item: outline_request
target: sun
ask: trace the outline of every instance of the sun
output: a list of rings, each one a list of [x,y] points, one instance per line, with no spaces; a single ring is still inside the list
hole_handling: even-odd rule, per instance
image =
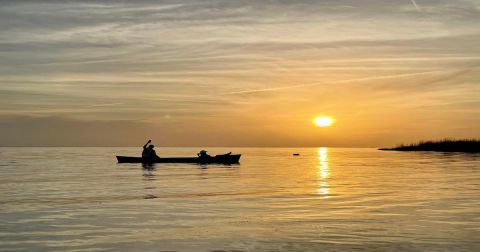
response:
[[[334,122],[335,120],[333,118],[326,116],[320,116],[315,118],[314,117],[313,122],[314,124],[319,127],[326,127],[331,126]]]

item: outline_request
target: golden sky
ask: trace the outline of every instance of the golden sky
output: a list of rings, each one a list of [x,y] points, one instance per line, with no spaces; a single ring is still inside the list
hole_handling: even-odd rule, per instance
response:
[[[373,147],[446,137],[467,138],[480,137],[480,21],[480,0],[474,0],[411,0],[277,1],[204,1],[28,1],[2,1],[0,11],[0,146],[138,146],[151,137],[158,146],[330,146]],[[335,125],[319,129],[311,120],[320,115],[335,117]]]

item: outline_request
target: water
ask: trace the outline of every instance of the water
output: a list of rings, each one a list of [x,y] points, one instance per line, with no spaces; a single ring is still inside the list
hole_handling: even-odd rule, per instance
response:
[[[146,170],[139,164],[117,164],[113,155],[137,155],[141,148],[0,148],[0,250],[5,251],[480,251],[480,155],[404,152],[382,152],[371,149],[317,148],[210,148],[210,153],[238,152],[243,154],[240,165],[160,164]],[[198,148],[159,148],[158,152],[164,156],[188,156],[197,152]],[[299,151],[300,157],[291,156]]]

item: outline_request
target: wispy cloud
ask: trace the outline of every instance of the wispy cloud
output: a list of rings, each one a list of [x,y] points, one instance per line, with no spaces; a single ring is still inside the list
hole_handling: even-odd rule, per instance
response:
[[[323,85],[342,84],[356,82],[370,81],[374,80],[393,79],[409,77],[432,74],[444,73],[444,71],[436,70],[438,71],[427,71],[423,72],[411,73],[392,75],[377,76],[371,77],[351,79],[335,81],[327,82],[319,82],[304,84],[285,86],[272,88],[268,88],[251,90],[247,90],[237,91],[226,93],[231,95],[236,94],[249,94],[253,93],[266,92],[279,91],[288,89],[301,88],[313,86]]]
[[[95,104],[87,106],[88,107],[108,107],[120,105],[122,105],[125,103],[120,103],[116,102],[118,103],[109,103],[99,104]]]
[[[419,11],[421,11],[420,7],[418,5],[415,0],[411,0],[411,1],[415,8]]]

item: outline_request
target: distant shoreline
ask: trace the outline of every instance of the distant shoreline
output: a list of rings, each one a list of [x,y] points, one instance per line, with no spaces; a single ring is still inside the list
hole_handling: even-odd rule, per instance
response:
[[[465,139],[457,140],[443,139],[445,140],[433,141],[420,141],[422,142],[406,145],[400,145],[396,147],[390,148],[381,148],[378,150],[387,151],[423,151],[446,152],[453,152],[476,153],[480,153],[480,140],[474,139]]]

